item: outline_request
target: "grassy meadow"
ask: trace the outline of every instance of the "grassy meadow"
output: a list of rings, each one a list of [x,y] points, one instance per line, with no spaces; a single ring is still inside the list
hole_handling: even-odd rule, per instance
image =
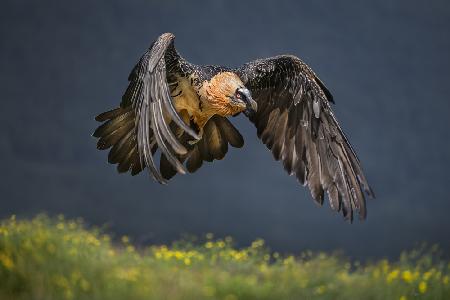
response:
[[[262,240],[255,240],[248,248],[235,249],[231,238],[215,239],[210,235],[197,242],[181,242],[168,246],[162,245],[136,249],[127,237],[121,237],[120,241],[112,242],[110,237],[97,229],[86,229],[81,221],[66,220],[62,217],[55,219],[39,216],[31,220],[16,220],[15,216],[2,222],[0,228],[0,300],[22,299],[50,300],[71,299],[79,300],[88,299],[223,299],[230,300],[245,299],[450,299],[450,263],[438,259],[437,249],[417,250],[402,254],[397,261],[382,260],[363,264],[351,262],[342,256],[307,252],[294,256],[281,256],[266,249]]]

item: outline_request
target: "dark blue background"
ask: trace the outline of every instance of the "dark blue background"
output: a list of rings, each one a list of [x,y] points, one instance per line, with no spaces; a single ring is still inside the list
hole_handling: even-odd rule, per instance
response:
[[[333,250],[342,249],[355,258],[393,256],[419,242],[439,243],[445,250],[450,250],[450,198],[448,193],[450,158],[449,124],[450,106],[450,5],[448,1],[184,1],[15,1],[2,1],[0,12],[0,164],[0,218],[15,213],[21,216],[32,216],[39,212],[63,213],[69,217],[83,217],[91,224],[109,224],[109,231],[133,236],[138,243],[170,242],[184,233],[199,235],[210,231],[219,236],[232,235],[241,246],[258,237],[264,238],[272,249],[293,252],[309,249]],[[236,66],[253,59],[287,53],[298,55],[315,70],[335,96],[335,113],[358,153],[368,178],[377,195],[377,199],[368,201],[369,216],[366,222],[345,223],[340,215],[332,213],[328,205],[319,209],[311,199],[308,191],[287,175],[257,138],[253,126],[243,117],[232,119],[244,135],[246,143],[243,149],[230,151],[224,160],[205,165],[195,175],[179,176],[166,187],[155,183],[145,174],[135,177],[120,175],[106,161],[107,152],[96,151],[95,141],[90,135],[97,125],[93,118],[98,113],[118,105],[130,69],[153,40],[163,32],[175,32],[177,49],[188,60],[197,64],[219,64]]]

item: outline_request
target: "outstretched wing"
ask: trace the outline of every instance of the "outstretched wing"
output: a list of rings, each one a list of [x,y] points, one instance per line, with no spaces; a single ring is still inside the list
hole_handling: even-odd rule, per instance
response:
[[[121,108],[99,115],[96,119],[100,121],[108,121],[97,129],[93,136],[102,137],[99,141],[100,148],[107,148],[112,145],[122,147],[126,150],[130,148],[118,143],[125,138],[116,134],[116,139],[104,145],[101,143],[106,134],[117,133],[124,125],[121,119],[134,120],[134,127],[126,121],[126,125],[130,127],[128,132],[130,145],[138,144],[134,155],[139,155],[140,165],[137,171],[146,166],[154,178],[161,183],[166,182],[156,167],[153,155],[158,147],[177,172],[185,174],[186,170],[183,164],[177,159],[176,154],[183,155],[188,152],[171,130],[169,125],[173,120],[182,130],[195,139],[199,139],[196,132],[183,121],[173,105],[167,78],[167,72],[178,73],[182,72],[180,66],[181,60],[173,45],[174,35],[169,32],[160,36],[143,55],[129,76],[129,85],[122,98]],[[127,144],[125,140],[122,144]],[[121,117],[120,121],[116,120]]]
[[[243,147],[243,138],[237,130],[226,118],[215,116],[210,119],[205,126],[200,141],[194,128],[198,129],[198,125],[194,124],[186,110],[181,110],[179,114],[174,107],[171,93],[176,95],[189,94],[190,87],[179,81],[189,82],[188,77],[194,73],[196,67],[190,64],[180,57],[174,47],[172,34],[167,33],[160,36],[143,55],[129,76],[129,85],[122,98],[120,107],[103,113],[97,116],[95,120],[103,122],[92,135],[99,138],[97,148],[102,150],[111,148],[108,157],[109,162],[118,164],[117,170],[122,173],[130,170],[132,175],[136,175],[146,167],[157,181],[164,183],[178,173],[194,172],[202,165],[203,161],[212,161],[216,159],[222,159],[226,154],[229,144],[234,147]],[[159,148],[161,153],[158,170],[155,152]],[[194,144],[192,138],[197,140]]]
[[[131,73],[129,77],[130,84],[122,99],[121,106],[126,106],[131,103],[135,112],[135,121],[137,132],[137,140],[138,150],[141,159],[149,169],[156,180],[160,182],[165,182],[156,168],[151,150],[155,142],[167,159],[176,169],[180,173],[186,173],[185,167],[179,161],[175,156],[173,152],[180,154],[186,154],[187,150],[178,140],[172,132],[166,122],[164,110],[170,114],[171,119],[187,133],[198,140],[199,138],[193,129],[186,125],[176,111],[173,105],[168,84],[166,77],[166,60],[172,65],[177,65],[179,57],[173,46],[174,35],[170,33],[166,33],[159,37],[142,57]]]
[[[251,90],[253,98],[258,104],[258,111],[250,120],[256,125],[258,136],[262,141],[272,152],[275,159],[282,161],[285,169],[290,175],[294,174],[303,185],[307,184],[313,197],[321,205],[326,191],[332,209],[337,211],[342,210],[344,217],[352,220],[354,210],[358,210],[361,220],[366,217],[365,197],[362,191],[361,186],[368,195],[373,197],[373,193],[363,173],[359,160],[338,123],[331,109],[330,104],[333,100],[331,94],[320,80],[308,66],[295,56],[284,55],[265,59],[257,60],[246,64],[236,70],[247,88]]]

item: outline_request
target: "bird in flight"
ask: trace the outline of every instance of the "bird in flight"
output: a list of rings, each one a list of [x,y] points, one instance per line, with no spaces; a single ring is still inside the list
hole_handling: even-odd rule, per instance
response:
[[[174,34],[166,33],[158,37],[143,55],[128,77],[129,83],[119,107],[97,115],[96,120],[102,123],[92,135],[98,138],[97,148],[102,150],[111,148],[108,155],[108,162],[117,165],[119,173],[130,171],[133,176],[147,168],[155,180],[164,184],[178,173],[194,172],[202,166],[203,162],[223,159],[229,146],[240,148],[244,143],[243,137],[227,118],[242,113],[257,127],[257,135],[272,153],[274,158],[281,161],[288,174],[294,175],[302,185],[307,185],[316,202],[323,204],[326,191],[332,210],[341,211],[346,219],[352,220],[354,211],[358,211],[360,219],[366,218],[365,193],[373,198],[373,193],[364,175],[358,158],[336,119],[330,104],[334,103],[332,95],[315,73],[301,59],[291,55],[282,55],[253,61],[236,68],[209,65],[199,66],[190,63],[180,56],[174,45]],[[158,169],[157,153],[160,153]]]

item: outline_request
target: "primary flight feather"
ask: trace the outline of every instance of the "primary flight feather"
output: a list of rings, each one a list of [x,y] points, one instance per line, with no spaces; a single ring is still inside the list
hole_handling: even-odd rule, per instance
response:
[[[308,186],[314,199],[322,205],[326,193],[333,210],[342,211],[345,218],[352,220],[354,211],[358,211],[361,219],[366,217],[365,193],[373,198],[373,193],[363,173],[359,160],[333,114],[330,103],[334,103],[332,95],[312,70],[296,56],[284,55],[252,61],[238,68],[231,68],[219,66],[197,66],[188,62],[179,55],[174,46],[174,35],[166,32],[158,38],[143,55],[128,77],[129,85],[118,108],[97,115],[96,120],[102,122],[93,135],[98,138],[97,148],[102,150],[111,148],[108,157],[109,163],[118,164],[118,172],[130,172],[134,175],[147,168],[154,179],[163,184],[178,173],[194,172],[206,161],[221,160],[225,155],[229,146],[240,148],[244,143],[242,136],[227,118],[242,112],[256,125],[258,138],[272,151],[275,160],[281,160],[286,171],[291,175],[295,175],[301,184]],[[159,169],[155,155],[158,148],[160,153]]]

